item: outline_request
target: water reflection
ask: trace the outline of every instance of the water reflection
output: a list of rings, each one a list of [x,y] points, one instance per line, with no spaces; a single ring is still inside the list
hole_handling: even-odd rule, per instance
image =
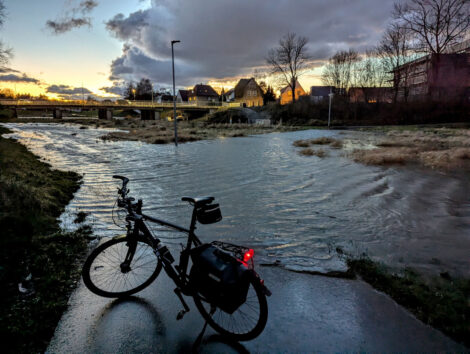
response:
[[[310,270],[335,269],[343,266],[336,256],[337,247],[356,254],[365,253],[392,265],[411,266],[436,273],[441,271],[470,276],[470,188],[467,176],[451,176],[416,168],[388,168],[363,166],[350,161],[335,150],[326,158],[300,156],[292,145],[293,140],[311,138],[337,133],[313,130],[298,132],[196,142],[175,147],[171,145],[149,145],[137,142],[104,142],[99,139],[104,130],[80,129],[75,126],[43,124],[9,124],[17,132],[13,135],[56,168],[76,171],[84,175],[84,184],[61,218],[65,227],[72,227],[72,214],[79,210],[90,212],[94,229],[101,235],[113,235],[118,231],[111,218],[111,210],[115,199],[116,183],[110,176],[117,174],[129,176],[131,195],[143,198],[145,212],[185,225],[189,223],[190,208],[180,201],[181,196],[213,195],[221,205],[224,218],[220,224],[200,227],[199,232],[206,240],[217,239],[254,246],[264,262],[280,261],[289,268]],[[175,234],[167,233],[162,236],[171,241]]]

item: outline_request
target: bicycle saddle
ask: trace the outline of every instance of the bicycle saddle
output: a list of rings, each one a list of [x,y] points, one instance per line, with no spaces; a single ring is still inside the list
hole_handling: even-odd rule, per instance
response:
[[[213,201],[216,198],[212,197],[194,197],[196,198],[188,197],[182,197],[181,199],[182,201],[186,201],[196,206],[204,205],[209,203]]]

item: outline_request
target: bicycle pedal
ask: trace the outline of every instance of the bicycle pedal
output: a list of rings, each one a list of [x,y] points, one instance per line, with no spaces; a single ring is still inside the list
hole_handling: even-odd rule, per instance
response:
[[[187,311],[183,309],[184,310],[179,311],[177,315],[176,320],[181,320],[188,311]]]

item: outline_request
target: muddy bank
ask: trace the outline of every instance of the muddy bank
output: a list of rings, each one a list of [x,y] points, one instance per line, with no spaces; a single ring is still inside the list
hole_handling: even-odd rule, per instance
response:
[[[327,152],[321,149],[315,150],[311,148],[319,145],[328,145],[333,148],[344,148],[344,155],[360,163],[379,166],[388,165],[418,164],[423,166],[444,171],[470,170],[470,129],[466,128],[414,128],[403,127],[399,128],[388,128],[384,131],[375,128],[368,137],[347,135],[341,140],[323,137],[311,140],[296,140],[293,145],[305,149],[299,150],[300,154],[309,156],[313,155],[321,157],[327,156]]]
[[[18,142],[0,137],[0,227],[1,231],[0,246],[0,278],[2,286],[0,312],[0,336],[3,340],[3,352],[42,352],[49,341],[56,325],[67,305],[68,296],[79,278],[79,265],[76,258],[82,256],[87,246],[86,236],[90,233],[89,229],[82,227],[75,232],[62,232],[59,227],[58,218],[79,187],[81,178],[77,173],[53,170],[50,165],[42,162]],[[0,127],[0,135],[9,132],[6,128]]]
[[[390,268],[366,258],[361,259],[348,259],[349,273],[358,276],[370,284],[376,289],[389,295],[398,303],[406,308],[424,323],[440,330],[448,336],[470,348],[470,308],[469,304],[470,294],[470,279],[453,278],[447,273],[441,273],[440,276],[424,277],[409,267],[395,272]]]
[[[428,128],[417,130],[391,130],[386,132],[384,136],[378,139],[376,144],[377,148],[369,150],[356,150],[351,153],[351,157],[357,162],[374,165],[399,164],[414,163],[435,169],[444,170],[457,170],[461,169],[470,170],[470,129],[458,129],[440,128],[436,129]]]

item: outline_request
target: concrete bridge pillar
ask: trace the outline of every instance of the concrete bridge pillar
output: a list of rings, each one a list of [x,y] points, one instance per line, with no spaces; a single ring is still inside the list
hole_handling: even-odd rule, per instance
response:
[[[98,112],[98,118],[100,119],[104,119],[111,120],[113,117],[113,111],[110,109],[99,109]]]
[[[156,112],[153,110],[141,110],[141,120],[155,120],[156,116]]]
[[[60,109],[54,108],[53,111],[53,118],[56,119],[62,119],[62,110]]]
[[[158,111],[153,112],[155,113],[155,119],[158,120],[160,119],[160,112]]]
[[[12,111],[12,118],[18,118],[18,115],[17,108],[13,108]]]

